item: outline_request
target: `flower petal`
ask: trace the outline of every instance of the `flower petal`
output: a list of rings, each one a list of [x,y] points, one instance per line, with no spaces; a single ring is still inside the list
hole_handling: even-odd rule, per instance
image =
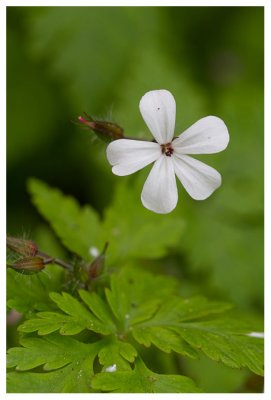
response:
[[[198,200],[203,200],[209,197],[221,184],[221,176],[216,170],[200,161],[185,155],[181,155],[174,153],[173,161],[174,165],[175,172],[177,176],[186,190],[193,199]]]
[[[112,142],[108,145],[106,152],[109,163],[113,166],[112,172],[117,175],[122,176],[131,174],[143,168],[147,165],[153,162],[158,159],[161,154],[161,150],[160,146],[156,143],[151,142],[134,140],[124,139],[120,139]]]
[[[194,124],[182,133],[178,138],[173,141],[173,146],[175,151],[180,154],[208,154],[215,153],[219,152],[223,150],[227,147],[229,140],[229,135],[228,130],[224,122],[220,118],[213,116],[208,116],[201,119]]]
[[[165,144],[171,142],[174,135],[175,124],[176,110],[176,106],[175,99],[169,91],[165,90],[154,90],[148,92],[141,98],[139,106],[141,114],[144,120],[152,134],[156,140],[160,144]]]
[[[173,163],[171,158],[164,155],[162,155],[155,163],[151,170],[145,183],[142,191],[141,198],[143,205],[148,209],[153,211],[157,213],[164,214],[171,212],[176,206],[178,198],[177,186],[175,176]]]

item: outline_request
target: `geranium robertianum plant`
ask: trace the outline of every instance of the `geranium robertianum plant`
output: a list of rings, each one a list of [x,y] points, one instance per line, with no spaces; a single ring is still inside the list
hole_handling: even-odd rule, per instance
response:
[[[146,210],[136,198],[132,186],[120,180],[113,201],[101,219],[91,206],[80,207],[75,199],[35,179],[29,180],[28,187],[34,203],[41,214],[49,223],[72,256],[65,261],[40,249],[39,245],[30,240],[9,237],[7,241],[8,251],[7,293],[8,307],[22,313],[19,328],[21,346],[9,349],[7,359],[8,366],[11,370],[8,375],[8,392],[125,392],[173,392],[188,393],[201,392],[202,388],[189,377],[180,360],[184,357],[196,360],[204,355],[231,368],[246,368],[258,376],[263,376],[263,346],[262,327],[252,319],[248,319],[234,311],[231,304],[199,296],[185,298],[180,295],[180,282],[176,278],[148,271],[148,262],[167,256],[171,248],[178,246],[183,229],[183,220],[172,212],[177,203],[176,175],[193,199],[204,200],[221,184],[220,174],[212,168],[187,155],[214,153],[225,149],[230,138],[224,122],[216,117],[205,117],[174,139],[175,113],[175,100],[168,91],[160,90],[146,93],[140,103],[141,113],[154,137],[154,141],[137,141],[124,136],[123,129],[114,123],[79,117],[80,122],[91,129],[100,137],[109,141],[107,156],[115,174],[128,175],[153,162],[153,166],[142,192],[142,205],[153,211]]]

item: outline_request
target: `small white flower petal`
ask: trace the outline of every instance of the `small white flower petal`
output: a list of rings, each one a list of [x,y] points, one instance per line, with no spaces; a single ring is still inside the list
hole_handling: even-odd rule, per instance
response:
[[[155,163],[150,172],[145,183],[142,191],[141,198],[143,205],[148,209],[157,213],[161,214],[165,214],[170,212],[176,207],[178,196],[177,188],[172,159],[172,157],[168,157],[162,154],[159,159]]]
[[[215,153],[219,152],[223,150],[227,147],[229,140],[229,135],[228,130],[224,122],[220,118],[212,116],[208,116],[201,119],[194,124],[186,130],[177,138],[173,142],[173,146],[175,151],[180,154],[208,154]]]
[[[141,98],[139,106],[142,116],[149,129],[156,140],[160,144],[165,144],[171,142],[174,135],[175,124],[176,110],[176,105],[175,100],[173,96],[169,91],[165,90],[154,90],[148,92]]]
[[[122,176],[131,174],[143,168],[158,159],[161,154],[161,149],[159,144],[152,142],[134,140],[124,139],[120,139],[112,142],[108,145],[106,152],[109,163],[113,166],[112,172],[117,175]]]
[[[177,176],[186,190],[193,199],[198,200],[203,200],[209,197],[221,184],[221,175],[213,168],[205,164],[200,161],[185,155],[181,155],[174,153],[173,160],[175,172]]]

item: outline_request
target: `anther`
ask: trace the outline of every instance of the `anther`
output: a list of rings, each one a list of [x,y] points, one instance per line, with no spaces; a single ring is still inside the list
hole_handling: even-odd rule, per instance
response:
[[[162,154],[166,154],[165,155],[170,157],[173,153],[174,150],[173,149],[171,146],[171,143],[169,143],[161,145]]]

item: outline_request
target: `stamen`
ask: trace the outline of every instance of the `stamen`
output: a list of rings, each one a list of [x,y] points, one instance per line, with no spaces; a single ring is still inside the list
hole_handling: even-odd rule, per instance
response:
[[[161,145],[162,154],[166,154],[165,155],[170,157],[173,153],[174,151],[171,145],[171,143],[169,143]]]

